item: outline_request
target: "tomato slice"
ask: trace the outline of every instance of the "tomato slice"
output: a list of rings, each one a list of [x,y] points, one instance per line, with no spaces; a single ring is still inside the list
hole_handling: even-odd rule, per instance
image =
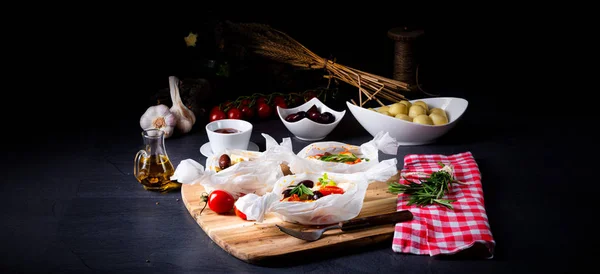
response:
[[[244,213],[237,209],[237,208],[234,204],[234,211],[236,215],[237,216],[244,220],[247,220],[247,216]]]
[[[319,191],[320,192],[325,196],[332,194],[343,194],[344,192],[345,191],[341,188],[337,186],[331,186],[327,185],[320,188]]]
[[[300,201],[300,199],[298,195],[296,194],[292,194],[289,198],[288,196],[288,201]]]

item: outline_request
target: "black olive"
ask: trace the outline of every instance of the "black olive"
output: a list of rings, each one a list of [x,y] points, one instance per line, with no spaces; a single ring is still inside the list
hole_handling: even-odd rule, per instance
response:
[[[310,180],[304,180],[300,182],[299,181],[298,185],[302,184],[308,188],[312,188],[314,186],[314,182]]]
[[[306,117],[307,115],[308,114],[304,111],[300,111],[296,113],[297,117],[296,115],[296,121],[298,121]]]
[[[301,120],[306,117],[306,112],[304,111],[298,111],[300,112],[290,114],[286,116],[285,120],[289,122],[296,122]]]
[[[308,113],[307,117],[311,120],[317,122],[319,122],[321,115],[319,112],[308,112]]]
[[[285,120],[289,122],[294,122],[294,119],[296,114],[290,114],[286,116]]]
[[[231,161],[230,157],[226,154],[224,154],[220,156],[219,161],[219,166],[222,170],[227,168],[231,165]]]
[[[300,118],[299,114],[295,113],[296,114],[292,114],[291,122],[296,122],[302,119],[303,118]]]
[[[313,194],[313,198],[314,200],[318,200],[319,198],[323,197],[323,194],[319,191],[314,191]]]
[[[335,117],[331,113],[327,112],[323,112],[319,117],[318,122],[325,124],[329,124],[334,122],[335,121]]]
[[[289,188],[285,190],[281,193],[285,196],[283,197],[286,198],[292,195],[290,193],[292,189],[290,188]]]

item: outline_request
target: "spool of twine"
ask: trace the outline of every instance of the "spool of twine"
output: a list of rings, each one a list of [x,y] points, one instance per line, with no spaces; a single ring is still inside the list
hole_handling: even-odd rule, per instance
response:
[[[418,29],[414,29],[407,27],[398,27],[388,30],[388,37],[395,41],[393,79],[404,82],[410,85],[409,89],[413,90],[420,89],[418,85],[418,63],[416,51],[418,50],[416,46],[417,39],[423,35],[425,31]]]

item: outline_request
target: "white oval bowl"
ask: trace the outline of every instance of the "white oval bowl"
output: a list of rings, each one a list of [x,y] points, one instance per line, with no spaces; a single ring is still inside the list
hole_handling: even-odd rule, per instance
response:
[[[448,123],[443,125],[425,125],[402,120],[365,108],[355,105],[350,102],[346,102],[350,111],[363,128],[369,132],[374,137],[379,131],[385,131],[389,132],[390,136],[394,137],[399,144],[404,146],[415,145],[420,145],[432,143],[437,139],[445,134],[455,126],[465,112],[468,106],[468,101],[462,98],[448,97],[440,97],[438,98],[427,98],[423,99],[409,100],[412,103],[419,101],[424,101],[430,108],[440,108],[446,111],[448,118]]]
[[[337,126],[344,116],[347,110],[340,111],[336,111],[330,108],[319,100],[319,99],[315,97],[299,106],[292,108],[281,108],[277,105],[277,112],[281,120],[288,130],[296,137],[301,140],[308,141],[315,141],[324,139]],[[290,114],[296,113],[300,111],[308,111],[315,104],[320,112],[330,112],[335,118],[335,122],[328,124],[321,124],[306,118],[296,122],[289,122],[284,119]]]

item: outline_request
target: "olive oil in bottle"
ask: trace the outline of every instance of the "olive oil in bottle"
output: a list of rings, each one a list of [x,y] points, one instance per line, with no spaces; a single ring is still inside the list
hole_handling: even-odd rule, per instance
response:
[[[168,186],[171,182],[170,178],[174,173],[174,167],[169,159],[166,155],[151,155],[148,157],[141,157],[138,165],[139,171],[136,177],[138,181],[142,184],[145,189],[149,190],[153,190],[164,191],[166,186]]]
[[[175,169],[166,152],[164,141],[164,134],[161,130],[150,129],[152,130],[147,130],[142,133],[145,145],[145,149],[139,150],[135,157],[134,164],[134,175],[138,182],[147,190],[164,192],[180,188],[181,184],[175,181],[171,181],[170,177],[174,174]]]

